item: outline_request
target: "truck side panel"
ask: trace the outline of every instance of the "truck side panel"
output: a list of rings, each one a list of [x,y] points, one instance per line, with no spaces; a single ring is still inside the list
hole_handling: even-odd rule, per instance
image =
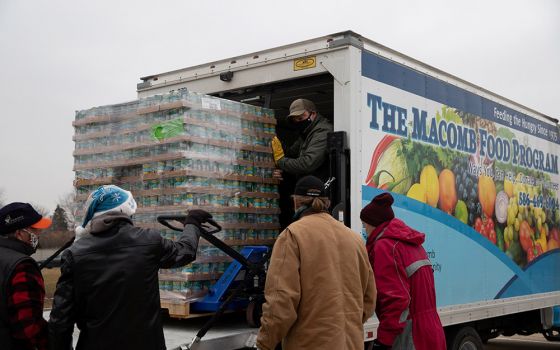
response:
[[[560,152],[559,126],[538,115],[531,115],[400,64],[363,50],[361,70],[361,158],[360,163],[362,207],[383,190],[391,190],[395,198],[395,214],[413,227],[427,234],[425,245],[435,270],[438,305],[443,306],[560,290],[560,229],[558,156]],[[352,215],[359,215],[359,210],[354,210]]]

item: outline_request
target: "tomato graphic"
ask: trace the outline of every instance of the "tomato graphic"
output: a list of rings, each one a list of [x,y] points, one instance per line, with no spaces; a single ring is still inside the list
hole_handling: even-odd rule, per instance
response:
[[[492,229],[488,231],[488,238],[495,246],[497,243],[497,236],[495,231],[492,227]]]
[[[479,217],[477,217],[475,221],[475,223],[474,227],[476,231],[480,233],[481,231],[482,225],[483,227],[482,219]]]
[[[524,251],[525,250],[526,251],[533,247],[533,232],[527,221],[523,220],[520,225],[519,234],[519,240]]]
[[[530,262],[543,253],[542,249],[540,245],[541,244],[533,244],[531,248],[527,250],[527,262]]]

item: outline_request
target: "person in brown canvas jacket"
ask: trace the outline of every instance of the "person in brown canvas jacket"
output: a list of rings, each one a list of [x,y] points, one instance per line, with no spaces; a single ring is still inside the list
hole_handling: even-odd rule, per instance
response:
[[[316,177],[306,176],[297,182],[293,199],[299,218],[282,232],[273,248],[265,288],[265,300],[260,328],[257,339],[257,348],[263,350],[273,350],[281,341],[283,350],[329,349],[346,350],[363,350],[364,344],[363,323],[374,313],[376,293],[374,277],[363,242],[358,235],[328,214],[329,201],[325,194],[324,183]]]

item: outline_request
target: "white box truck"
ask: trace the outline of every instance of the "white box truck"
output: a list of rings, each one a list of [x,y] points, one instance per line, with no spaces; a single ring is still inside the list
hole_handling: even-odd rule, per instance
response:
[[[486,341],[500,335],[543,333],[548,340],[558,340],[560,326],[560,285],[560,229],[558,157],[560,153],[559,125],[557,120],[348,31],[246,55],[183,69],[143,77],[137,87],[139,98],[184,89],[271,108],[276,110],[278,134],[289,142],[290,131],[283,119],[291,102],[297,98],[307,98],[315,103],[319,112],[333,122],[335,131],[329,138],[331,174],[337,178],[332,195],[336,207],[333,214],[359,234],[363,229],[358,215],[362,207],[383,190],[390,190],[395,198],[394,208],[397,216],[416,229],[426,234],[425,247],[433,264],[439,312],[445,329],[449,349],[481,349]],[[202,348],[238,348],[253,343],[256,330],[237,328],[228,333],[226,329],[213,339],[201,344]],[[364,327],[364,341],[375,339],[377,320],[373,316]],[[188,337],[186,329],[176,334],[167,333],[168,337]]]

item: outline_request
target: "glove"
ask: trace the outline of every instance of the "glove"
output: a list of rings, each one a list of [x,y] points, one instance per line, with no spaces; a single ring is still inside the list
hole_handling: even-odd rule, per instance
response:
[[[284,151],[281,142],[276,136],[272,139],[271,144],[273,152],[273,157],[276,164],[280,159],[284,158]]]
[[[203,210],[199,209],[188,210],[187,217],[181,221],[184,225],[191,224],[192,224],[196,226],[200,229],[204,229],[202,227],[202,223],[206,222],[210,219],[212,219],[212,215],[209,213]]]
[[[373,347],[370,348],[373,350],[390,350],[391,348],[391,346],[388,346],[383,344],[376,339],[373,342]]]
[[[283,180],[282,174],[282,170],[280,169],[274,169],[272,174],[272,178],[275,179],[279,180]]]

